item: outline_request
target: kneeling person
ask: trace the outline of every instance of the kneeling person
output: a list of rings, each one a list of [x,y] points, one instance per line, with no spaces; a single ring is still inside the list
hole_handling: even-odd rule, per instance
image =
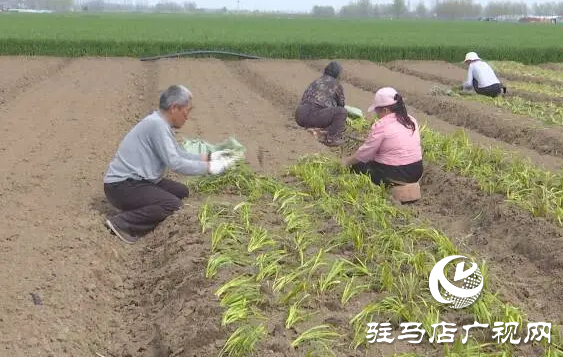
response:
[[[116,235],[126,243],[134,243],[138,238],[152,230],[162,221],[181,207],[183,199],[189,195],[188,186],[162,177],[167,169],[186,175],[220,174],[233,163],[235,159],[222,159],[214,160],[215,156],[191,154],[185,151],[174,139],[173,128],[181,128],[187,120],[192,106],[192,94],[185,86],[172,85],[160,97],[159,110],[153,112],[138,123],[124,138],[120,144],[116,154],[110,163],[104,178],[104,191],[108,201],[122,212],[106,220],[106,225]]]
[[[475,52],[470,52],[466,54],[464,63],[468,65],[468,71],[466,80],[463,86],[463,90],[468,90],[473,89],[478,94],[496,98],[503,90],[506,94],[506,87],[503,86],[492,69],[489,64],[481,60]]]
[[[375,112],[380,119],[372,127],[368,138],[354,154],[344,159],[343,164],[350,167],[354,172],[369,175],[373,183],[378,184],[382,183],[387,185],[415,183],[419,181],[423,173],[422,151],[419,127],[416,119],[408,114],[401,95],[394,89],[390,87],[383,87],[376,92],[373,103],[367,112]]]
[[[348,113],[345,107],[345,98],[342,85],[339,81],[342,69],[339,63],[332,61],[325,68],[322,76],[316,79],[307,87],[295,112],[295,117],[297,124],[304,128],[313,129],[321,128],[326,130],[326,139],[322,140],[325,145],[332,146],[342,145],[344,143],[343,134],[346,128],[346,121]]]

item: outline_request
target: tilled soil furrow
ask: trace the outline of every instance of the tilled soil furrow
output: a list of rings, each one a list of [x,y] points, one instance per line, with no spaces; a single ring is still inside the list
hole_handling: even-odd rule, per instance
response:
[[[143,62],[143,66],[145,71],[145,83],[142,96],[144,105],[143,112],[149,113],[156,108],[158,108],[159,100],[159,94],[165,88],[159,88],[159,81],[160,66],[161,62],[157,61],[153,62],[149,61],[147,62]],[[137,119],[140,120],[141,118]]]
[[[344,68],[343,76],[344,80],[362,89],[374,93],[378,88],[391,85],[403,93],[406,103],[411,108],[415,108],[430,116],[435,116],[453,125],[465,127],[488,137],[535,151],[541,154],[563,158],[563,128],[555,126],[547,126],[535,119],[511,114],[504,111],[475,102],[460,100],[444,96],[435,96],[430,93],[436,83],[423,80],[415,77],[392,71],[386,68],[367,61],[342,61]],[[309,64],[318,70],[327,64],[321,61],[314,61]]]
[[[560,72],[563,71],[563,68],[560,63],[547,63],[538,65],[537,66],[544,69],[546,69]]]
[[[74,75],[77,66],[76,61],[73,66],[55,62],[62,68],[43,79],[41,86],[37,85],[27,88],[27,91],[12,99],[9,106],[0,107],[0,115],[3,119],[0,124],[0,150],[3,160],[0,172],[1,177],[0,188],[7,189],[6,184],[10,185],[10,181],[5,183],[4,179],[10,180],[10,174],[22,160],[28,160],[29,155],[41,154],[43,144],[50,140],[49,136],[57,133],[51,129],[64,118],[59,115],[49,115],[53,113],[59,113],[66,101],[72,101],[72,97],[68,95],[76,89],[75,79],[68,80],[68,75]],[[17,84],[16,89],[9,91],[12,93],[20,91]],[[47,66],[55,66],[47,62]],[[26,116],[19,114],[26,112]],[[30,105],[32,99],[34,105]],[[19,72],[16,67],[15,73]],[[22,65],[27,64],[23,61]]]
[[[12,101],[27,90],[39,85],[52,76],[57,74],[71,63],[73,59],[67,58],[45,57],[23,57],[0,56],[0,108],[12,105]]]
[[[563,277],[563,249],[561,245],[563,230],[542,218],[535,218],[528,213],[505,201],[505,197],[495,194],[491,195],[479,190],[478,184],[471,179],[458,176],[432,165],[426,168],[421,184],[423,188],[423,199],[411,207],[419,218],[431,221],[433,225],[442,230],[464,252],[474,253],[488,263],[492,283],[490,289],[500,293],[502,300],[523,308],[531,321],[547,321],[558,324],[563,320],[563,290],[551,284],[555,281],[560,281]]]
[[[253,62],[238,61],[229,64],[232,69],[239,77],[242,81],[266,98],[275,106],[280,109],[285,110],[285,114],[288,118],[288,124],[295,125],[294,116],[295,109],[300,99],[300,95],[298,91],[287,91],[286,83],[281,84],[274,81],[265,81],[263,73],[257,70],[260,66],[257,67],[253,66]],[[270,66],[271,74],[277,76],[291,76],[292,74],[288,73],[284,63],[279,66]]]
[[[549,78],[543,77],[537,77],[530,75],[525,75],[519,74],[515,72],[501,71],[497,71],[499,75],[508,80],[514,81],[525,82],[530,82],[540,84],[548,84],[552,86],[560,86],[563,84],[561,81],[553,80]]]
[[[548,284],[541,283],[560,279],[559,267],[563,264],[558,246],[562,231],[547,221],[530,217],[528,213],[504,202],[500,195],[487,196],[470,178],[458,177],[451,173],[445,172],[432,164],[427,170],[423,180],[423,199],[411,207],[422,220],[428,219],[436,226],[443,229],[454,242],[472,249],[482,258],[490,262],[491,275],[499,278],[495,287],[501,289],[509,302],[516,304],[537,318],[560,319],[560,313],[551,309],[550,304],[555,303],[563,308],[563,300],[558,297],[559,291]],[[276,88],[285,88],[285,97],[295,99],[319,73],[297,61],[248,61],[243,64],[253,75],[253,80],[265,87],[271,82]],[[347,102],[353,105],[357,103],[369,103],[373,95],[344,83]],[[534,281],[534,288],[529,288],[523,291],[520,285],[526,281]],[[420,120],[419,113],[413,111],[407,100],[407,108]],[[435,118],[427,118],[430,127],[437,122]],[[515,278],[516,268],[523,278]],[[285,110],[292,111],[293,105]],[[275,95],[281,95],[276,89]],[[517,286],[520,290],[514,291]]]
[[[0,236],[9,238],[0,242],[2,267],[0,277],[4,283],[0,296],[3,323],[0,327],[1,342],[5,353],[10,356],[63,355],[78,356],[100,351],[114,343],[119,337],[122,319],[114,307],[128,284],[127,274],[122,271],[122,264],[129,253],[103,228],[102,213],[111,209],[104,203],[102,176],[123,132],[122,122],[138,114],[141,66],[130,60],[101,61],[97,59],[74,60],[59,76],[48,78],[41,87],[23,93],[5,113],[20,125],[11,133],[19,138],[11,149],[26,152],[16,164],[9,166],[8,176],[13,185],[4,187],[0,212],[9,223],[3,227]],[[16,162],[12,153],[2,153],[2,162]],[[30,296],[33,292],[41,298],[43,305],[35,306]]]

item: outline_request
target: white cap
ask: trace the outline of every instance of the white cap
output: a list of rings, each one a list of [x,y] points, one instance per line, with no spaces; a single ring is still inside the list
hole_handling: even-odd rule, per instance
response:
[[[465,58],[464,62],[478,60],[480,60],[479,56],[474,52],[468,52],[465,57]]]

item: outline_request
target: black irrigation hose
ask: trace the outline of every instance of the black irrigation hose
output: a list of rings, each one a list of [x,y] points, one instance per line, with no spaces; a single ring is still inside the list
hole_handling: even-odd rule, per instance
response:
[[[188,55],[199,54],[223,54],[235,56],[240,57],[247,59],[263,59],[260,57],[246,54],[242,53],[238,53],[225,51],[201,50],[193,51],[175,53],[171,54],[162,55],[151,57],[144,57],[139,59],[142,61],[150,61],[157,60],[163,58],[170,58]]]

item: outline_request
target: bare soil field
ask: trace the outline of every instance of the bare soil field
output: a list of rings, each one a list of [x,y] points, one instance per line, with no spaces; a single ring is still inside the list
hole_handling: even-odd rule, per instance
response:
[[[395,71],[404,73],[409,75],[413,75],[423,79],[447,84],[448,85],[460,85],[467,75],[467,71],[460,67],[450,63],[442,61],[393,61],[385,65],[387,67]]]
[[[7,101],[12,99],[28,86],[33,83],[38,83],[66,67],[72,60],[50,57],[46,58],[24,57],[0,57],[0,78],[2,78],[0,85],[0,105],[4,105]],[[13,64],[17,62],[18,66],[14,68]]]
[[[220,326],[223,309],[214,293],[221,285],[238,274],[238,268],[221,272],[211,280],[205,276],[210,250],[210,233],[202,233],[197,212],[205,200],[236,203],[241,198],[228,192],[213,196],[198,192],[193,185],[184,207],[136,245],[124,246],[102,226],[105,215],[115,211],[104,198],[102,177],[121,139],[134,124],[157,106],[159,92],[172,84],[185,84],[194,92],[194,109],[187,125],[177,134],[217,142],[233,136],[247,147],[247,160],[253,170],[262,174],[282,177],[286,167],[305,154],[319,152],[342,155],[339,149],[327,149],[294,123],[293,112],[304,89],[318,75],[324,62],[275,61],[163,60],[143,63],[135,59],[69,59],[0,57],[0,107],[1,213],[6,223],[0,230],[0,277],[4,283],[0,292],[0,355],[13,356],[216,357],[234,329]],[[490,262],[491,289],[524,311],[532,321],[563,321],[563,295],[558,283],[563,277],[562,230],[547,220],[536,218],[504,201],[504,197],[486,194],[471,180],[429,165],[422,181],[424,198],[409,208],[415,216],[444,231],[456,245]],[[389,84],[405,92],[409,112],[431,128],[448,134],[463,126],[475,143],[515,150],[551,171],[562,167],[563,131],[543,130],[533,118],[519,118],[481,105],[428,95],[431,82],[364,62],[345,61],[347,103],[366,110],[375,88]],[[289,345],[305,328],[284,328],[285,313],[273,304],[265,306],[274,322],[269,326],[267,342],[256,345],[259,356],[305,356],[304,352]],[[321,314],[314,322],[335,324],[342,333],[349,333],[348,320],[377,296],[366,294],[343,308],[330,299],[314,301]],[[422,346],[397,343],[390,346],[378,344],[367,350],[336,349],[339,356],[380,356],[402,351],[441,355]],[[270,227],[281,226],[273,207],[263,206],[263,222]],[[328,234],[335,230],[326,222],[318,222]],[[533,355],[534,351],[522,346],[518,355]]]

